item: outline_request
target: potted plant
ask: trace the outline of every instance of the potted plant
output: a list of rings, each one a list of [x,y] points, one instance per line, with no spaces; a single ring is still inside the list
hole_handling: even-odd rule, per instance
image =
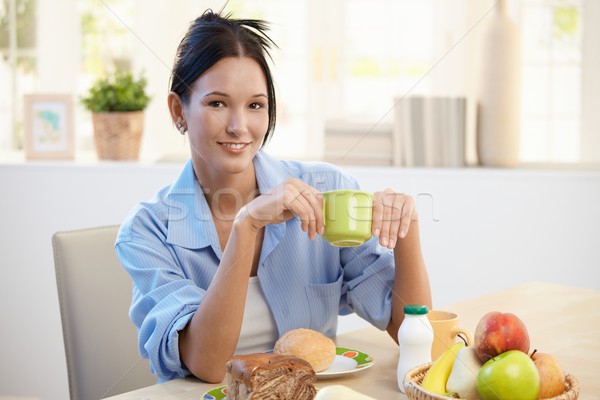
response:
[[[144,110],[151,100],[146,91],[147,81],[143,75],[136,79],[131,72],[118,71],[113,74],[96,81],[89,90],[86,96],[81,98],[83,105],[93,113],[94,140],[98,159],[125,160],[138,158],[143,130]]]

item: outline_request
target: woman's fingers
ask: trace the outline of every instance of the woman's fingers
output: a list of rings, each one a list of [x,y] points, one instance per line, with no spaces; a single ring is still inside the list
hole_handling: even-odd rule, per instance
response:
[[[413,198],[405,195],[406,199],[404,203],[403,203],[401,219],[400,229],[398,235],[401,239],[405,237],[408,233],[411,221],[412,221],[415,209],[415,204]]]
[[[375,192],[373,201],[372,222],[372,235],[379,238],[381,244],[381,238],[380,238],[383,218],[383,208],[384,210],[383,202],[381,198],[383,192]]]
[[[401,193],[397,193],[390,189],[387,189],[382,192],[376,192],[374,196],[372,234],[379,238],[380,245],[393,249],[397,242],[398,238],[403,239],[407,234],[409,229],[410,223],[415,211],[414,200],[409,196]]]
[[[283,210],[288,210],[296,216],[298,216],[301,222],[301,227],[303,231],[307,232],[309,224],[308,206],[306,201],[302,194],[296,186],[292,183],[288,183],[284,189],[283,202]]]
[[[387,188],[381,197],[383,205],[383,217],[381,227],[380,242],[381,246],[390,247],[390,243],[391,244],[395,245],[395,235],[390,235],[390,231],[392,219],[392,208],[390,202],[393,201],[392,197]]]
[[[389,234],[390,242],[387,248],[393,249],[397,242],[399,235],[399,230],[401,225],[402,211],[405,204],[405,199],[407,196],[400,194],[395,193],[391,193],[388,195],[391,199],[390,204],[391,213],[390,226]]]
[[[322,196],[320,192],[304,183],[295,179],[289,179],[286,183],[284,199],[284,208],[290,211],[301,219],[301,226],[303,231],[307,232],[311,240],[315,239],[317,234],[322,232],[323,228],[322,204]]]
[[[316,237],[316,235],[322,233],[323,227],[323,212],[322,214],[323,204],[322,195],[317,191],[311,187],[307,187],[301,193],[304,198],[309,206],[308,210],[309,224],[309,228],[308,230],[309,236],[313,241]]]

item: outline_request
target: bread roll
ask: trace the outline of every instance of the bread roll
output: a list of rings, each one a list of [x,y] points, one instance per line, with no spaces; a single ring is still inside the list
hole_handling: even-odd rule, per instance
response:
[[[283,356],[274,354],[254,353],[255,354],[236,355],[226,363],[228,389],[227,400],[265,400],[270,399],[293,400],[313,400],[316,393],[313,383],[316,379],[315,372],[307,361],[291,356]]]
[[[274,349],[274,353],[284,355],[292,355],[298,357],[307,361],[317,373],[328,368],[332,363],[336,356],[336,348],[335,344],[331,339],[319,332],[309,329],[301,328],[289,331],[282,335],[276,343]]]

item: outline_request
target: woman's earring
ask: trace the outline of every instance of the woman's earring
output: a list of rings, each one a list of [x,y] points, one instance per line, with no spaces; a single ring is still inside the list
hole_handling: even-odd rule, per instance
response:
[[[178,123],[177,127],[178,127],[179,132],[181,135],[185,135],[185,127],[182,125],[184,124]]]

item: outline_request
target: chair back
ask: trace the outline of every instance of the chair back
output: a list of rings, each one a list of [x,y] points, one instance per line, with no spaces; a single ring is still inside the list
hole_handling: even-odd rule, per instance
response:
[[[70,396],[71,400],[97,400],[156,383],[157,379],[149,370],[148,361],[141,358],[137,349],[137,335],[135,326],[127,316],[132,297],[132,280],[121,266],[114,249],[118,225],[79,230],[56,232],[52,238],[55,268],[67,365]]]

